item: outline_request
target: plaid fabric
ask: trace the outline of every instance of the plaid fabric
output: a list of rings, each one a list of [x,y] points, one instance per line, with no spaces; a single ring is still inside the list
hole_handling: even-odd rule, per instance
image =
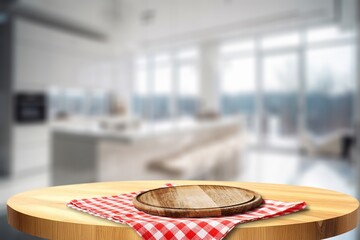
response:
[[[196,240],[205,239],[222,239],[238,224],[253,221],[281,216],[297,212],[306,208],[306,202],[284,202],[269,200],[265,200],[263,205],[256,209],[242,214],[224,217],[214,218],[169,218],[150,215],[138,210],[132,204],[133,197],[139,193],[137,192],[130,193],[112,196],[77,200],[73,200],[66,204],[68,207],[90,214],[94,216],[107,219],[115,222],[130,225],[144,240],[177,239],[192,239]],[[172,186],[170,183],[166,186]]]

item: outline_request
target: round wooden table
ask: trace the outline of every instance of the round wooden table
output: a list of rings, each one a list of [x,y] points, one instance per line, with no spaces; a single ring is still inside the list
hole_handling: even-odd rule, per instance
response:
[[[238,225],[227,237],[227,239],[266,240],[309,240],[322,239],[339,235],[353,229],[357,226],[359,217],[359,202],[353,197],[337,192],[316,188],[269,184],[232,182],[194,181],[130,181],[126,182],[113,182],[82,184],[62,186],[34,190],[18,194],[10,198],[7,203],[8,209],[8,221],[10,225],[19,230],[29,234],[48,239],[63,240],[109,240],[122,239],[127,240],[140,239],[136,232],[126,225],[115,223],[73,210],[65,206],[67,202],[73,199],[96,197],[143,190],[159,187],[168,182],[180,185],[205,184],[236,186],[253,190],[259,192],[266,199],[285,201],[306,201],[308,205],[307,210],[281,217]]]

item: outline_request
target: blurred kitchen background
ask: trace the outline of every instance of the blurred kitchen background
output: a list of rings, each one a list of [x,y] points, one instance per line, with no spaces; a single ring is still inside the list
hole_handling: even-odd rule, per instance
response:
[[[38,239],[10,229],[6,222],[6,200],[12,195],[29,189],[63,184],[102,181],[157,179],[190,179],[248,181],[303,185],[332,189],[356,196],[359,192],[359,151],[356,147],[357,131],[359,125],[358,26],[356,14],[357,4],[354,0],[135,0],[0,0],[0,235],[2,239]],[[356,230],[335,239],[360,240]]]

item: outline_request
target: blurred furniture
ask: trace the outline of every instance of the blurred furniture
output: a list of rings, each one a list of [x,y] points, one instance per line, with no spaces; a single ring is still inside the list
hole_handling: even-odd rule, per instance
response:
[[[196,119],[203,120],[215,120],[220,118],[220,115],[218,111],[212,110],[202,110],[198,112],[196,116],[198,118]]]
[[[70,200],[94,197],[108,196],[160,187],[169,182],[169,180],[161,181],[142,181],[110,182],[62,186],[33,190],[15,195],[7,201],[8,211],[8,221],[11,226],[26,233],[48,239],[97,240],[124,239],[129,240],[140,239],[139,235],[129,226],[108,221],[67,208],[64,204]],[[272,184],[231,182],[203,181],[170,181],[174,184],[183,185],[206,184],[235,186],[250,189],[259,193],[266,199],[273,199],[288,202],[304,201],[310,206],[307,210],[294,214],[289,217],[281,217],[239,225],[233,229],[226,239],[233,240],[237,239],[256,240],[278,240],[283,239],[300,240],[307,239],[311,240],[328,238],[342,234],[353,229],[358,225],[359,203],[355,198],[338,192],[315,188]]]
[[[110,113],[113,115],[123,116],[127,114],[128,112],[128,110],[125,103],[122,101],[117,100],[114,96],[112,96],[110,102]]]
[[[355,137],[352,130],[348,129],[342,129],[331,133],[324,136],[319,137],[315,136],[310,133],[303,133],[300,138],[301,150],[307,155],[317,157],[321,157],[344,158],[349,158],[351,149],[355,142]]]
[[[23,176],[28,174],[29,175],[40,170],[45,170],[47,171],[50,167],[50,145],[49,126],[46,124],[34,124],[29,125],[14,125],[12,129],[13,133],[11,144],[12,155],[12,177],[18,177]]]
[[[202,141],[190,142],[185,146],[176,151],[151,161],[148,165],[150,171],[160,172],[170,178],[175,179],[222,180],[229,180],[234,179],[238,176],[238,172],[240,157],[240,153],[244,144],[243,135],[241,134],[240,127],[235,127],[228,132],[223,132],[221,136],[214,136],[213,138]]]
[[[136,119],[123,119],[122,124],[120,118],[115,121],[101,119],[100,121],[71,123],[53,125],[52,130],[53,156],[52,175],[53,185],[99,181],[132,180],[165,179],[170,177],[187,179],[191,178],[204,179],[210,179],[209,175],[223,180],[234,176],[237,169],[236,165],[238,160],[233,141],[229,139],[237,137],[242,127],[240,118],[222,119],[214,121],[204,121],[186,120],[159,122],[146,122],[136,125]],[[194,168],[191,170],[183,168],[180,175],[174,174],[172,175],[165,171],[149,171],[148,165],[156,159],[162,159],[167,156],[172,156],[177,153],[183,156],[197,156],[193,166],[200,167],[202,171]],[[216,155],[210,158],[206,148],[208,145]],[[224,168],[217,168],[220,164]],[[116,127],[120,125],[125,127]]]

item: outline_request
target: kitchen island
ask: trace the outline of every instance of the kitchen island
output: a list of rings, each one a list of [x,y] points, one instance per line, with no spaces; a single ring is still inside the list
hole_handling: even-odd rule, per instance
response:
[[[237,168],[238,152],[233,150],[243,145],[243,134],[241,130],[241,118],[231,118],[215,120],[196,120],[186,119],[175,121],[144,123],[128,118],[123,118],[115,121],[103,120],[69,121],[52,124],[52,179],[54,185],[76,183],[103,181],[130,180],[165,179],[171,177],[181,179],[194,179],[229,178],[234,175]],[[165,166],[158,169],[150,168],[153,162]],[[219,162],[220,157],[214,158],[216,154],[221,154],[223,162]],[[174,167],[181,172],[177,174],[170,170]],[[169,162],[173,163],[168,172],[169,166],[165,165]],[[223,161],[224,156],[231,154],[225,159],[233,161]],[[206,153],[199,158],[201,151]],[[232,139],[231,148],[228,139]],[[214,155],[214,151],[208,149],[217,149]],[[222,168],[225,164],[227,169]],[[213,142],[217,143],[215,148]]]

